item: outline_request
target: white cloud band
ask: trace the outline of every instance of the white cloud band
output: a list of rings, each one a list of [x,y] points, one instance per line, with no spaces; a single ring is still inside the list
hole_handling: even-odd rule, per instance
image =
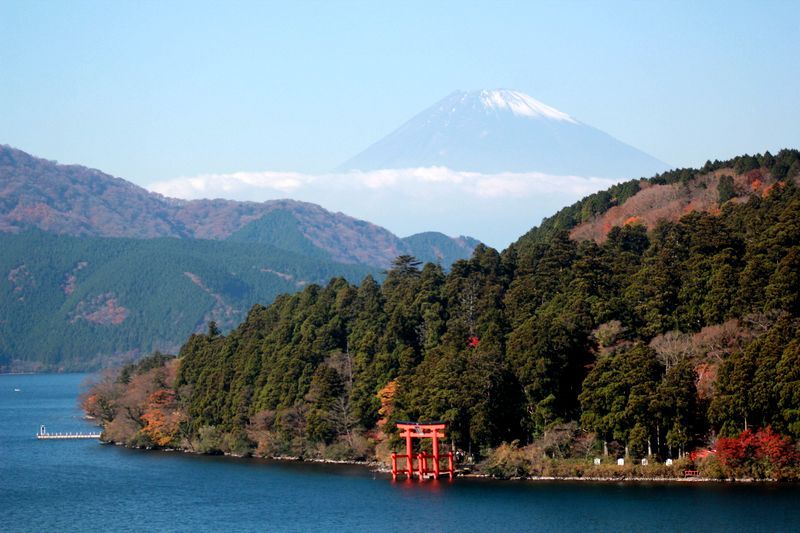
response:
[[[254,200],[267,200],[291,194],[299,197],[326,191],[348,191],[355,193],[370,191],[389,191],[417,196],[421,192],[440,192],[448,195],[463,194],[478,198],[517,198],[539,194],[562,193],[585,195],[611,185],[613,180],[588,177],[550,175],[536,172],[487,174],[452,170],[445,167],[423,167],[404,169],[387,169],[367,172],[357,171],[314,175],[292,172],[239,172],[220,174],[206,174],[190,177],[183,177],[152,183],[146,188],[166,196],[185,199],[214,198],[218,197]]]
[[[219,198],[254,201],[288,198],[316,203],[330,210],[339,211],[383,226],[400,235],[434,230],[453,235],[470,235],[500,249],[560,208],[614,183],[608,179],[550,175],[536,172],[487,174],[457,171],[443,167],[422,168],[393,169],[365,172],[358,171],[314,175],[292,172],[241,172],[184,177],[149,184],[148,189],[166,196],[184,199]]]

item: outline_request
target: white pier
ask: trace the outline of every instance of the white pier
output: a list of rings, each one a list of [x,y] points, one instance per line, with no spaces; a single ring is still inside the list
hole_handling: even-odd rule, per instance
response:
[[[46,432],[46,428],[43,424],[35,437],[40,440],[53,440],[76,439],[99,439],[102,434],[98,433],[50,433]]]

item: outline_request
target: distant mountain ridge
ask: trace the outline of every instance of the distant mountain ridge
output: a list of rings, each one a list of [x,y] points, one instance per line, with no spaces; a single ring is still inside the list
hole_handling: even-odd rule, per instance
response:
[[[307,240],[302,249],[314,255],[313,248],[335,262],[386,267],[397,255],[412,254],[422,259],[440,262],[446,267],[455,260],[469,257],[478,241],[465,237],[454,239],[439,233],[429,234],[423,239],[401,239],[382,227],[338,213],[332,213],[315,204],[289,200],[277,200],[260,203],[217,199],[189,201],[167,198],[100,171],[77,165],[62,165],[32,156],[12,147],[0,146],[0,232],[13,233],[32,227],[58,234],[110,237],[149,238],[165,237],[213,239],[218,240],[232,238],[239,241],[272,243],[285,238],[286,224],[293,224],[296,238]],[[282,223],[272,228],[268,221],[281,217]],[[448,254],[436,253],[442,249],[450,250]]]
[[[368,170],[443,166],[456,170],[490,173],[511,172],[537,172],[560,175],[592,176],[618,179],[648,176],[667,170],[669,165],[521,92],[505,89],[470,91],[456,91],[414,117],[394,131],[340,166],[339,170]]]
[[[210,320],[223,332],[241,322],[254,303],[268,304],[281,294],[292,293],[308,285],[342,277],[357,284],[370,274],[378,279],[396,256],[407,254],[448,267],[452,262],[470,256],[478,241],[464,237],[452,239],[438,232],[425,233],[402,239],[382,227],[338,213],[332,213],[315,204],[283,199],[262,203],[221,200],[184,201],[167,198],[101,172],[77,165],[60,165],[7,146],[0,147],[0,372],[9,371],[94,369],[136,357],[155,349],[174,351],[188,334],[204,330]]]
[[[386,266],[387,259],[403,255],[412,255],[425,262],[437,263],[446,267],[458,260],[468,257],[480,242],[469,237],[451,238],[439,232],[425,232],[400,239],[389,232],[371,224],[339,215],[332,218],[326,210],[312,204],[305,204],[302,212],[290,209],[276,209],[245,225],[230,235],[227,240],[240,242],[263,243],[311,257],[327,259],[347,264],[359,264]]]

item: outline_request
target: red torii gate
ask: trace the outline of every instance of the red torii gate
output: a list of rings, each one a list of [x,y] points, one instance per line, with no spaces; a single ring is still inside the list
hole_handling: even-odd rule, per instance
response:
[[[396,427],[402,431],[400,436],[406,439],[406,454],[398,454],[392,451],[392,474],[394,480],[403,471],[398,470],[398,458],[406,458],[405,472],[408,479],[412,479],[415,473],[413,447],[413,438],[432,438],[432,456],[424,452],[416,454],[418,479],[422,480],[431,475],[437,480],[441,474],[440,459],[445,457],[449,460],[446,472],[452,480],[454,474],[454,464],[452,451],[442,455],[439,450],[439,440],[444,438],[447,424],[443,422],[398,422]],[[433,473],[429,473],[428,462],[429,457],[433,462]]]

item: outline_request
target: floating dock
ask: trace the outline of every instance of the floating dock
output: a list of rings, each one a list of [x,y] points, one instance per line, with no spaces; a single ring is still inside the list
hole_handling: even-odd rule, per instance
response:
[[[99,439],[101,435],[99,432],[95,433],[48,433],[45,426],[41,425],[39,431],[36,435],[36,438],[40,440],[53,440],[76,439]]]

